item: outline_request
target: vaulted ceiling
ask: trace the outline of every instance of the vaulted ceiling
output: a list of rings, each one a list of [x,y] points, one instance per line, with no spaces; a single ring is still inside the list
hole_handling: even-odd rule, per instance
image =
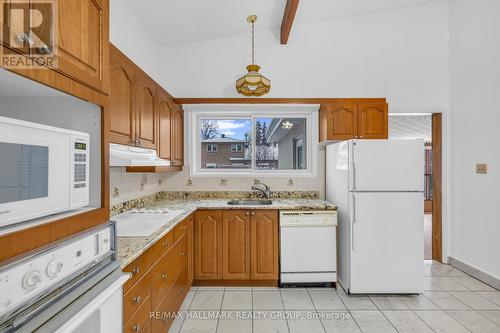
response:
[[[126,0],[133,11],[154,37],[160,44],[165,45],[216,38],[250,32],[246,17],[250,14],[255,14],[259,17],[255,30],[270,29],[276,29],[278,42],[279,28],[281,24],[287,0],[255,0],[251,1],[231,0],[212,0],[208,1],[192,0]],[[439,2],[445,0],[300,0],[297,13],[294,21],[294,25],[347,17]],[[293,42],[293,27],[290,41]]]

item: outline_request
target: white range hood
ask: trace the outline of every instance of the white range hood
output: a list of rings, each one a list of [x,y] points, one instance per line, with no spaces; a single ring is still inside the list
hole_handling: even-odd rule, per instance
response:
[[[132,167],[141,166],[170,166],[170,161],[159,158],[157,154],[156,150],[149,149],[131,146],[122,145],[118,144],[110,144],[110,167],[121,167],[128,166]]]

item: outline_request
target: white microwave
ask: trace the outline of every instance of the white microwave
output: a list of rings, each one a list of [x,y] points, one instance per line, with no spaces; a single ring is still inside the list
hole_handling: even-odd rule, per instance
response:
[[[0,116],[0,227],[78,208],[89,205],[89,134]]]

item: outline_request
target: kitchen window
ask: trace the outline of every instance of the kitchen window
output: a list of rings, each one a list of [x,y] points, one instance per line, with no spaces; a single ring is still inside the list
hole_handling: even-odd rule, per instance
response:
[[[189,112],[188,122],[192,125],[188,127],[191,151],[189,152],[192,174],[198,176],[219,174],[226,175],[284,176],[310,176],[315,174],[316,152],[317,138],[317,110],[307,112],[287,112],[261,111],[243,112],[239,111],[229,112],[205,112],[199,111]]]

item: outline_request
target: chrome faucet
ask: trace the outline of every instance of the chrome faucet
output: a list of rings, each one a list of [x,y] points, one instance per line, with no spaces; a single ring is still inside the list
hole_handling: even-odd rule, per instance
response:
[[[269,186],[263,183],[260,183],[256,185],[260,185],[264,187],[264,189],[261,188],[256,186],[252,186],[251,190],[262,192],[264,196],[266,199],[270,199],[272,194],[271,190]]]

